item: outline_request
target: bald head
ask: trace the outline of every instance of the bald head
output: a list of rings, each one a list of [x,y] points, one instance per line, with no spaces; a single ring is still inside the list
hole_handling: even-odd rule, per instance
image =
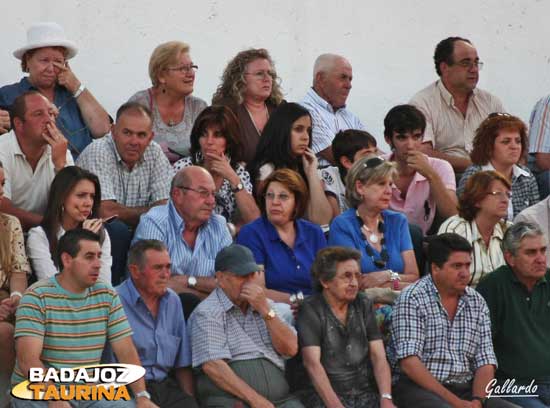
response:
[[[333,54],[322,54],[316,60],[314,66],[314,70],[313,87],[317,94],[332,105],[335,110],[344,106],[351,89],[352,73],[352,69],[351,65],[347,59],[339,55]]]
[[[319,73],[323,73],[327,74],[334,70],[337,65],[345,65],[351,67],[351,65],[347,59],[341,56],[336,54],[326,53],[318,56],[314,64],[313,74],[314,82],[315,86],[315,79]]]
[[[173,193],[174,188],[184,186],[189,187],[193,184],[193,180],[206,180],[214,182],[211,175],[205,168],[198,166],[189,166],[179,170],[173,178],[171,183],[171,187],[170,191]]]
[[[172,201],[177,211],[184,221],[187,229],[193,226],[197,227],[201,225],[209,219],[216,204],[216,190],[214,181],[211,175],[206,169],[196,166],[189,166],[179,171],[174,177],[172,181],[171,196]]]

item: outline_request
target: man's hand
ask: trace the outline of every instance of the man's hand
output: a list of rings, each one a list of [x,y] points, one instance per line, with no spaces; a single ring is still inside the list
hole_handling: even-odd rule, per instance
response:
[[[428,179],[430,178],[433,172],[433,168],[430,165],[428,159],[426,155],[419,151],[412,151],[407,153],[407,158],[406,158],[408,166],[412,168]]]
[[[58,84],[66,88],[70,93],[74,95],[79,88],[81,83],[70,68],[68,62],[65,63],[65,65],[55,62],[54,61],[54,66],[60,70],[59,74],[57,76],[57,80]]]
[[[140,397],[136,399],[136,407],[139,408],[158,408],[158,406],[149,399],[145,397]]]
[[[9,112],[4,110],[0,109],[0,134],[2,134],[7,133],[10,129],[10,117]]]
[[[270,308],[269,304],[266,297],[264,288],[258,284],[250,282],[243,283],[241,290],[240,297],[245,300],[249,303],[251,307],[263,316],[265,316],[269,312]]]
[[[59,130],[54,123],[46,123],[46,130],[42,134],[43,138],[51,147],[52,162],[53,162],[56,171],[59,171],[65,167],[66,163],[66,156],[68,144],[67,140]]]

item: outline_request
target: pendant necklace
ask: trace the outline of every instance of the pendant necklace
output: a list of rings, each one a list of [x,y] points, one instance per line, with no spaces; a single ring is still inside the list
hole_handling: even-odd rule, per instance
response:
[[[362,225],[361,230],[365,238],[367,238],[371,243],[375,244],[379,242],[379,238],[375,231],[374,231],[367,227],[367,225],[361,221]],[[359,219],[361,219],[359,215],[358,211],[356,211],[356,214]],[[377,227],[379,227],[380,220],[378,218]]]

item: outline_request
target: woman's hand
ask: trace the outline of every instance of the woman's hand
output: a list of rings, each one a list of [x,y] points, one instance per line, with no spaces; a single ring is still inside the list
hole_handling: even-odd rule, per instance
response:
[[[1,302],[0,303],[0,321],[5,321],[11,316],[15,313],[17,306],[19,302],[19,297],[17,296],[13,296],[15,297],[10,297],[5,299]]]
[[[391,281],[390,273],[386,270],[382,271],[366,273],[362,275],[360,283],[360,290],[363,290],[369,288],[381,287],[385,284]]]
[[[318,160],[314,152],[309,148],[307,148],[302,156],[302,160],[304,171],[307,177],[313,176],[317,176]]]
[[[231,166],[229,159],[223,154],[219,156],[211,154],[206,154],[206,160],[208,163],[207,167],[209,171],[224,178],[228,180],[232,186],[235,186],[241,182],[240,178],[235,171]]]
[[[94,233],[98,234],[101,229],[103,225],[103,220],[101,219],[88,219],[83,222],[82,228],[90,231]]]
[[[58,84],[66,88],[70,93],[74,95],[79,88],[81,83],[73,72],[70,68],[68,62],[65,63],[65,65],[55,62],[54,61],[54,66],[60,70],[59,74],[57,76],[57,80]]]

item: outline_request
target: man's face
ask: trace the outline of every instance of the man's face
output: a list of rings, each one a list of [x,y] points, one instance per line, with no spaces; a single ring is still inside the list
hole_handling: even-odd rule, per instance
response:
[[[473,91],[477,85],[479,78],[479,69],[477,64],[479,61],[477,51],[473,45],[463,41],[455,41],[452,57],[452,64],[443,63],[440,65],[442,74],[441,77],[445,85],[449,90],[469,93]]]
[[[215,196],[216,188],[212,176],[205,171],[197,171],[189,178],[193,181],[188,185],[175,188],[172,194],[172,198],[177,211],[184,220],[186,224],[194,224],[201,225],[209,219],[216,204]]]
[[[394,131],[392,135],[391,140],[387,140],[388,144],[394,148],[394,153],[396,159],[406,160],[408,153],[412,151],[417,151],[419,150],[423,140],[423,133],[421,129],[417,129],[412,131],[407,131],[403,133],[396,132]]]
[[[37,144],[47,144],[43,136],[42,136],[46,129],[47,124],[55,124],[55,119],[56,109],[43,95],[33,94],[26,97],[25,101],[26,109],[23,121],[18,118],[15,119],[15,131],[22,141]]]
[[[120,116],[112,130],[112,135],[118,152],[124,162],[131,168],[142,158],[145,151],[153,137],[152,124],[150,118],[141,112],[127,111]]]
[[[537,281],[545,275],[546,271],[546,251],[547,243],[544,236],[525,236],[522,240],[515,256],[508,252],[504,253],[505,259],[512,269],[520,281]]]
[[[169,255],[166,250],[159,251],[151,249],[147,249],[144,255],[144,264],[141,268],[137,265],[129,265],[129,269],[134,283],[139,292],[145,295],[157,298],[163,297],[167,289],[168,281],[171,275],[171,263]]]
[[[231,272],[217,272],[216,277],[218,281],[218,284],[228,297],[235,305],[240,306],[247,302],[241,298],[241,293],[243,285],[247,282],[254,281],[258,278],[258,272],[254,272],[249,274],[245,276],[236,275]]]
[[[331,104],[334,109],[344,107],[352,86],[352,68],[349,62],[342,58],[337,58],[329,71],[318,73],[316,84],[316,89],[319,93],[321,97]]]
[[[439,268],[436,264],[432,264],[432,277],[439,291],[443,291],[446,293],[461,294],[464,292],[470,281],[470,272],[471,256],[469,252],[464,252],[456,251],[451,253],[447,261]]]
[[[79,240],[80,249],[75,258],[66,253],[62,253],[63,273],[71,282],[71,286],[77,288],[81,291],[94,285],[98,279],[101,266],[101,257],[102,253],[100,244],[96,241],[84,240]]]

